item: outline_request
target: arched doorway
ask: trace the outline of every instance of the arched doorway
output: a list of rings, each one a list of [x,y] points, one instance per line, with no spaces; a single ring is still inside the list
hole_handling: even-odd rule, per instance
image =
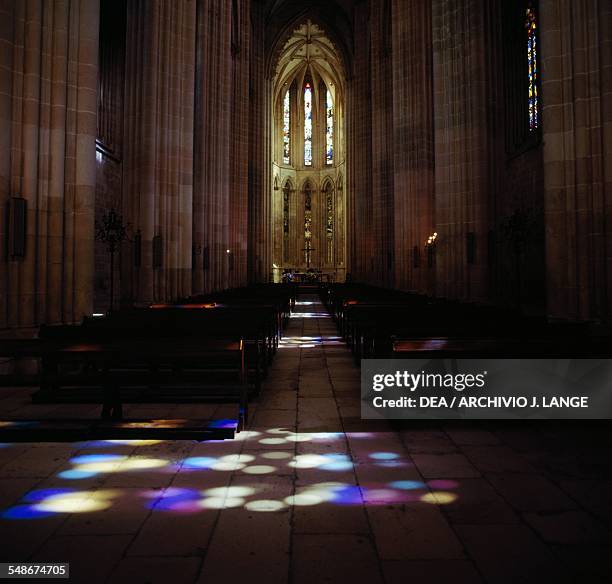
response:
[[[328,281],[345,281],[346,236],[344,187],[343,182],[346,164],[344,129],[345,95],[345,75],[341,58],[335,46],[319,25],[307,20],[294,29],[278,55],[272,85],[271,147],[272,153],[271,174],[273,266],[274,281],[282,281],[283,275],[293,274],[295,279],[307,278]]]

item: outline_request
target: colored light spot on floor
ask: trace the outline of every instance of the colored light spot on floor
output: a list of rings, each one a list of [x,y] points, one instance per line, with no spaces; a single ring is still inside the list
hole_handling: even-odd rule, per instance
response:
[[[262,499],[248,502],[244,505],[247,510],[259,512],[273,512],[281,510],[285,508],[286,504],[282,501],[270,500]]]

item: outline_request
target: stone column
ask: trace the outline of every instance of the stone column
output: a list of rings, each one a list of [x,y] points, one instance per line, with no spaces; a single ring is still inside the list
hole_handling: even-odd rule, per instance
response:
[[[392,138],[393,134],[392,120],[393,114],[391,12],[391,0],[385,0],[381,2],[372,2],[370,8],[370,50],[371,60],[370,65],[371,79],[370,92],[372,139],[371,153],[373,233],[375,240],[373,252],[374,262],[373,270],[369,270],[370,280],[380,285],[390,287],[394,286],[395,266],[394,248],[393,169]]]
[[[265,4],[260,2],[252,2],[251,7],[250,102],[250,132],[248,156],[249,162],[249,198],[248,225],[249,241],[248,276],[249,282],[264,282],[269,279],[272,269],[272,223],[271,214],[272,194],[271,173],[271,149],[266,148],[270,138],[272,121],[271,98],[271,79],[266,66],[265,27],[266,23],[265,12]],[[279,190],[284,184],[279,176]]]
[[[230,225],[229,242],[230,256],[228,260],[229,267],[228,282],[231,287],[247,285],[248,220],[249,158],[247,154],[249,147],[250,71],[250,3],[246,0],[237,0],[233,3],[231,48],[232,52],[232,85],[231,140],[230,197]]]
[[[487,138],[485,44],[485,0],[434,0],[432,6],[433,28],[434,126],[435,150],[435,197],[437,242],[436,259],[436,291],[439,296],[469,300],[484,300],[487,296],[487,238],[488,228],[487,205],[488,192],[487,185]],[[473,264],[468,262],[467,237],[470,232],[475,236],[475,255]]]
[[[127,271],[132,273],[135,299],[140,302],[170,299],[191,294],[192,242],[193,153],[194,112],[193,105],[195,67],[195,0],[176,2],[169,0],[130,0],[128,6],[125,122],[126,126],[124,177],[124,214],[135,230],[140,230],[142,235],[142,265],[134,268],[132,257],[125,262]],[[153,240],[154,236],[161,236],[162,249],[161,266],[153,267]]]
[[[394,168],[395,261],[396,279],[395,284],[397,288],[432,294],[435,271],[428,268],[424,245],[427,239],[434,231],[434,166],[432,69],[431,2],[427,0],[394,0],[392,8],[393,52],[393,133],[392,152]],[[413,247],[418,249],[418,258],[415,266]]]
[[[194,292],[201,292],[227,288],[229,284],[228,278],[230,239],[230,193],[232,110],[232,62],[231,45],[232,3],[225,0],[198,0],[198,23],[197,50],[200,61],[197,74],[196,124],[195,128],[196,142],[195,184],[193,205],[194,223],[194,241],[201,246],[207,259],[205,268],[194,272]]]
[[[367,282],[373,279],[374,247],[372,196],[371,151],[372,145],[371,134],[372,130],[370,80],[369,72],[370,62],[369,31],[368,26],[369,10],[367,4],[362,3],[355,6],[354,37],[361,40],[355,45],[353,72],[347,76],[347,221],[348,226],[347,251],[348,255],[347,270],[355,281]]]
[[[612,170],[612,5],[608,2],[595,2],[588,0],[541,0],[540,4],[544,149],[545,214],[547,282],[547,309],[549,316],[556,319],[597,320],[609,321],[612,304]]]
[[[58,0],[13,2],[1,0],[0,17],[3,23],[0,32],[0,177],[0,204],[4,210],[9,197],[21,196],[28,202],[26,253],[24,258],[0,261],[0,327],[23,328],[43,323],[76,322],[92,311],[95,174],[96,102],[99,17],[99,0],[62,1]],[[0,254],[5,257],[5,227],[3,221]]]

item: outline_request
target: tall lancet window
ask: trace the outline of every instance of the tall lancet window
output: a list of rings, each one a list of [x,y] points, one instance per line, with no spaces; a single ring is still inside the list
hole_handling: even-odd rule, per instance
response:
[[[334,156],[333,147],[334,117],[333,102],[331,92],[328,88],[326,94],[326,164],[333,164],[333,154]]]
[[[504,69],[505,131],[507,155],[514,156],[541,143],[542,116],[540,86],[542,72],[540,68],[538,0],[515,0],[502,3],[503,65]]]
[[[309,182],[305,187],[304,191],[305,195],[304,210],[304,236],[305,240],[312,240],[312,190]]]
[[[290,164],[290,94],[290,90],[287,90],[284,98],[283,107],[283,160],[284,164]]]
[[[333,249],[334,227],[334,189],[331,182],[328,182],[324,190],[326,205],[326,232],[327,246],[326,244],[327,256],[326,258],[328,263],[333,263]]]
[[[332,186],[329,183],[326,188],[326,233],[328,239],[332,239],[334,230],[334,204],[333,200],[334,196],[334,191]]]
[[[305,166],[312,166],[312,89],[311,84],[307,82],[304,88],[304,162]]]
[[[538,29],[538,25],[535,11],[530,2],[526,9],[525,27],[527,32],[527,51],[528,73],[528,104],[529,126],[530,131],[536,130],[539,125],[539,107],[537,83],[538,79],[538,47],[537,43]]]
[[[288,181],[283,188],[283,239],[284,237],[283,247],[284,251],[283,256],[284,261],[288,261],[289,257],[289,245],[290,223],[290,197],[291,189]]]
[[[304,259],[308,268],[310,268],[312,258],[311,256],[313,251],[312,244],[312,188],[309,182],[305,184],[304,191],[305,198],[304,201],[304,244],[305,242],[304,251]]]

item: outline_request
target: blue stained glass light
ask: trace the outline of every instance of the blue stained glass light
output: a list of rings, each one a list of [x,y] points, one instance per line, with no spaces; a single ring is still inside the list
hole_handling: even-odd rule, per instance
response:
[[[527,49],[528,71],[528,104],[529,126],[530,131],[536,130],[539,125],[539,107],[537,83],[538,74],[537,35],[538,31],[536,15],[534,10],[531,6],[526,9],[525,27],[527,32]]]
[[[283,164],[290,164],[290,92],[288,89],[284,97],[283,108]]]
[[[331,91],[327,88],[326,99],[326,164],[333,164],[333,143],[334,121],[334,116],[333,101]]]
[[[312,166],[312,89],[310,83],[307,82],[304,89],[304,162],[305,166]]]

